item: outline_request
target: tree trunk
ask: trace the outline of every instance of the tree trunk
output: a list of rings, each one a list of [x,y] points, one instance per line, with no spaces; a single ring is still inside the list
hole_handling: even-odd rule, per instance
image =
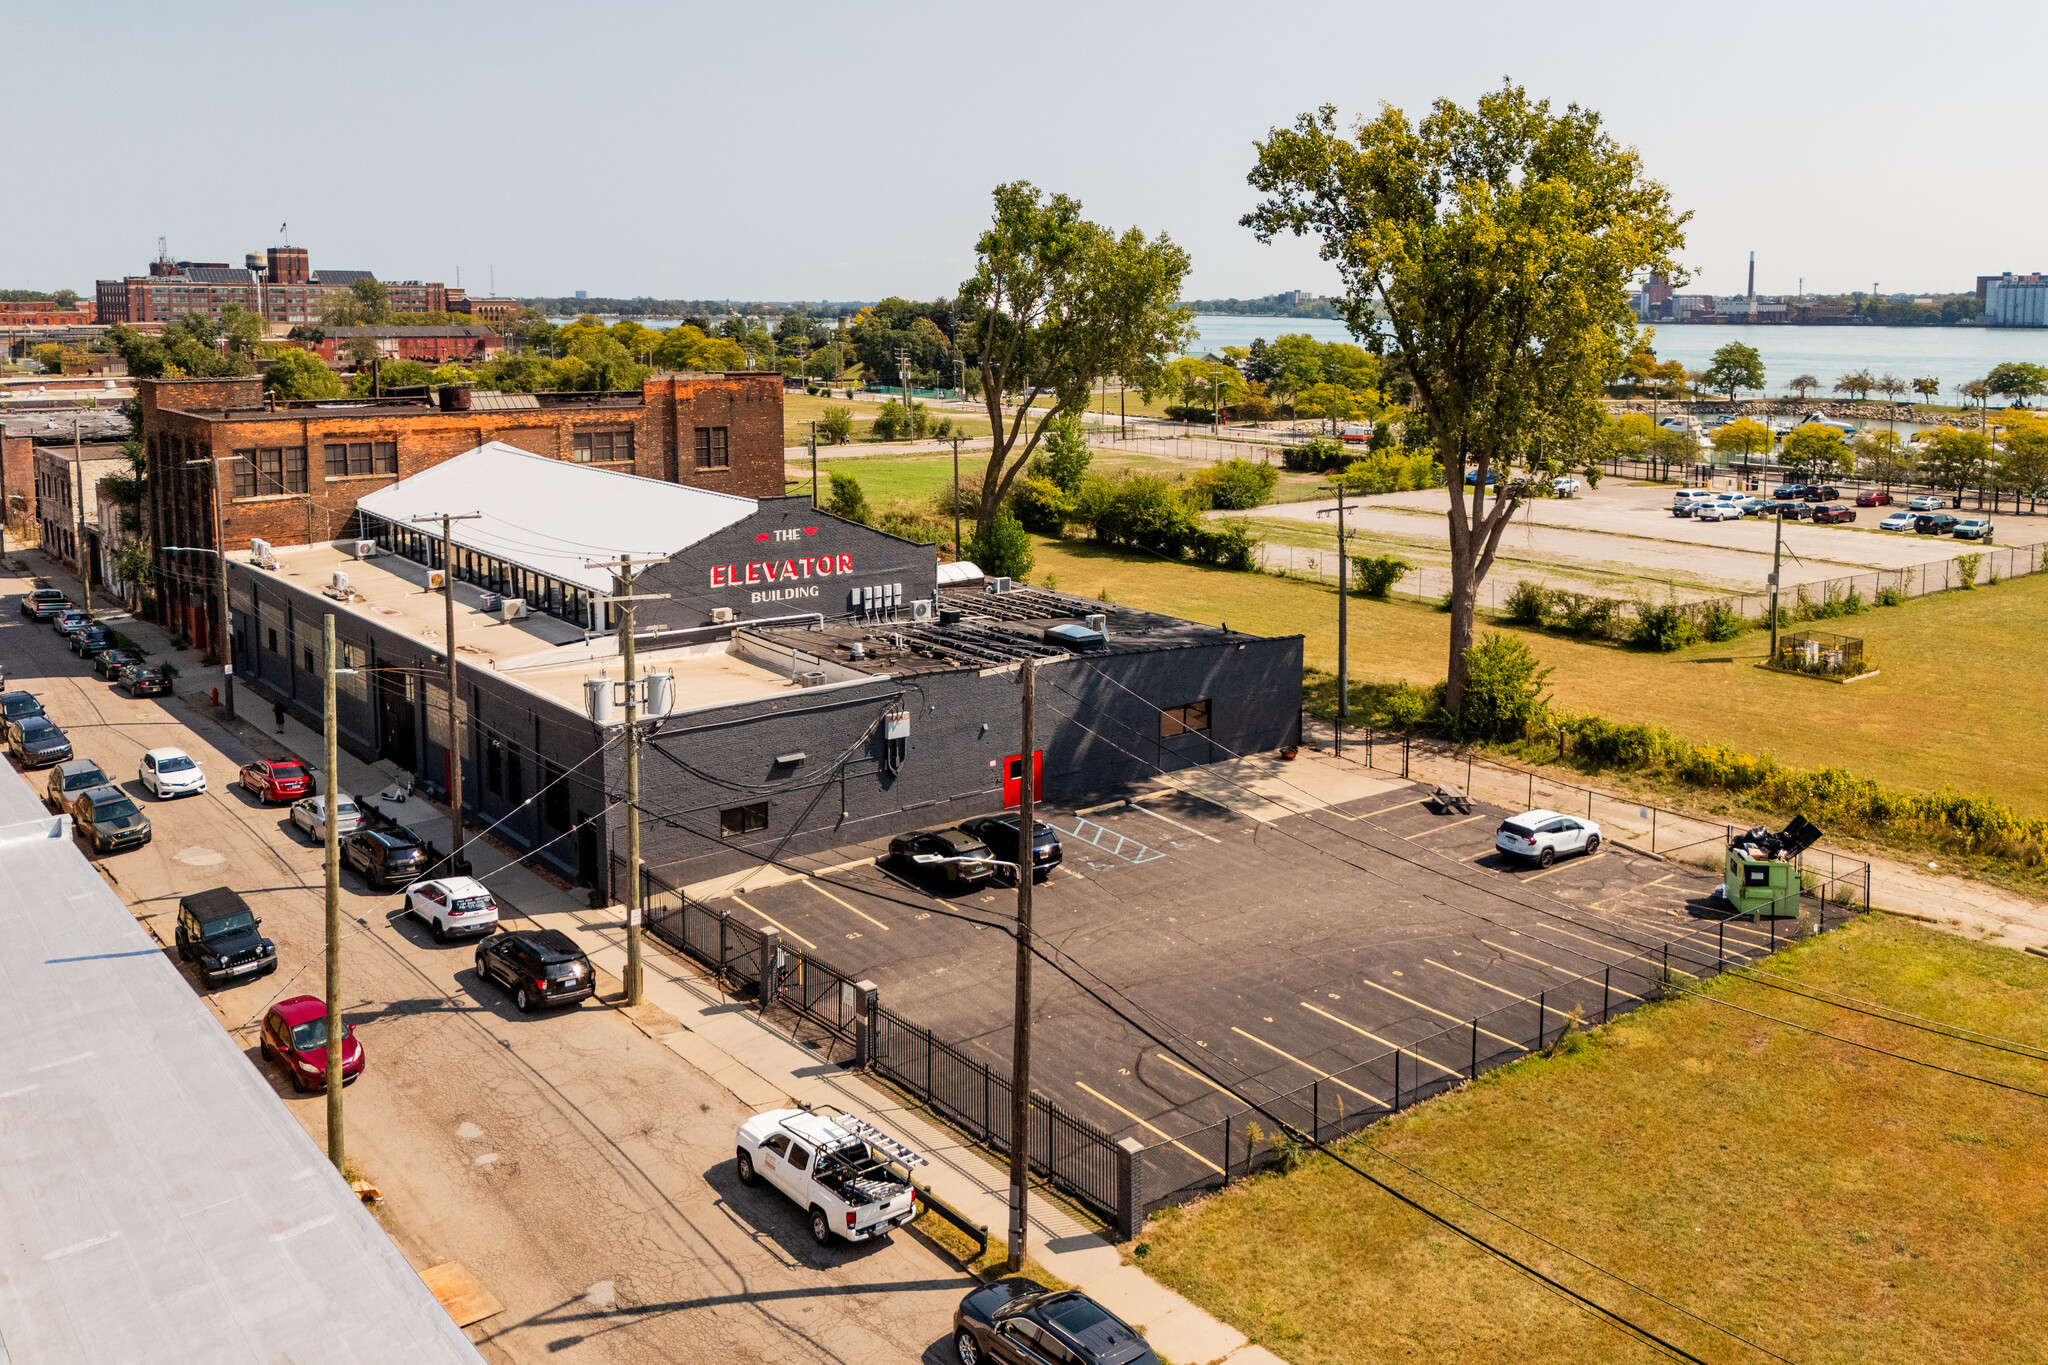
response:
[[[1461,460],[1454,474],[1451,464],[1445,464],[1446,479],[1456,477],[1460,482],[1453,490],[1448,522],[1451,557],[1451,619],[1445,709],[1454,714],[1460,709],[1468,671],[1464,653],[1473,645],[1478,590],[1492,564],[1499,541],[1519,501],[1504,497],[1496,498],[1490,508],[1486,506],[1486,477],[1492,465],[1483,461],[1474,467],[1476,478],[1468,511],[1462,485],[1466,470]]]

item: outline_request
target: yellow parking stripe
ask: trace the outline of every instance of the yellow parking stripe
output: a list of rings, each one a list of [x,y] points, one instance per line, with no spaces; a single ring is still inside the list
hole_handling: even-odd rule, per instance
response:
[[[1211,1087],[1221,1093],[1249,1107],[1253,1102],[1236,1092],[1195,1071],[1169,1055],[1162,1052],[1155,1055],[1162,1061],[1191,1077]]]
[[[1218,1174],[1224,1174],[1223,1169],[1191,1149],[1159,1128],[1082,1082],[1076,1081],[1077,1087],[1100,1102],[1128,1118],[1177,1148]]]
[[[807,948],[815,950],[816,944],[784,926],[751,905],[735,894],[731,899],[778,931],[802,944]]]
[[[1455,1023],[1469,1023],[1469,1019],[1464,1019],[1427,1005],[1368,979],[1362,979],[1362,984],[1381,991],[1391,996]],[[1527,1048],[1515,1041],[1481,1028],[1478,1031],[1488,1037],[1526,1052]]]
[[[1568,862],[1556,862],[1549,868],[1529,876],[1518,878],[1522,882],[1537,880],[1563,870],[1568,866],[1575,865],[1583,866],[1606,856],[1605,851],[1599,851],[1590,856]]]
[[[1611,951],[1611,946],[1554,925],[1547,927],[1583,942]],[[1626,954],[1626,960],[1638,960],[1661,966],[1659,959],[1636,953]],[[1677,968],[1670,968],[1675,973],[1699,979]]]
[[[1459,1076],[1464,1074],[1434,1061],[1410,1049],[1403,1047],[1305,1001],[1300,1003],[1305,1008],[1345,1027],[1377,1043],[1434,1067],[1448,1075]]]
[[[1425,962],[1472,982],[1504,994],[1521,1003],[1539,1003],[1527,997],[1476,976],[1471,975],[1432,959],[1424,958]],[[1543,1003],[1543,1008],[1548,1013],[1566,1017],[1567,1013]]]
[[[840,905],[884,931],[890,930],[890,926],[861,910],[823,887],[808,877],[799,879],[801,883]]]
[[[1232,1026],[1232,1031],[1309,1071],[1322,1079],[1328,1080],[1383,1108],[1389,1107],[1384,1102],[1359,1089],[1271,1044],[1240,1028]]]
[[[1448,824],[1433,826],[1416,834],[1401,837],[1416,841],[1425,835],[1451,829],[1474,821],[1493,818],[1489,813],[1481,813]]]
[[[1482,938],[1481,942],[1502,951],[1527,960],[1576,981],[1590,983],[1590,977],[1577,974],[1545,962],[1532,956]],[[1616,994],[1620,994],[1629,999],[1641,1002],[1642,998],[1617,987],[1607,986]]]

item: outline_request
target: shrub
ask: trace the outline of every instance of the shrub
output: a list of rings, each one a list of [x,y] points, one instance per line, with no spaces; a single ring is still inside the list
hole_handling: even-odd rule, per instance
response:
[[[1522,738],[1548,708],[1544,685],[1551,671],[1541,666],[1526,642],[1518,637],[1493,632],[1464,652],[1468,676],[1460,710],[1453,719],[1453,732],[1460,740],[1505,740]]]
[[[1890,607],[1902,605],[1906,599],[1903,589],[1896,587],[1884,587],[1878,591],[1874,600],[1874,605],[1881,607]]]
[[[1635,603],[1636,618],[1629,628],[1629,641],[1639,647],[1667,651],[1677,650],[1694,642],[1697,633],[1688,610],[1673,599],[1660,603],[1644,598]]]
[[[1027,531],[1043,535],[1056,536],[1061,534],[1074,509],[1074,500],[1050,479],[1029,475],[1017,483],[1012,492],[1011,505],[1016,518]]]
[[[1270,500],[1279,480],[1279,471],[1269,464],[1234,458],[1197,472],[1191,484],[1199,495],[1206,497],[1209,506],[1224,510],[1248,510],[1262,505]]]
[[[1178,420],[1205,425],[1213,423],[1215,415],[1213,409],[1189,405],[1170,405],[1165,408],[1165,415],[1170,420]]]
[[[1552,590],[1548,593],[1554,624],[1575,638],[1605,640],[1616,639],[1620,628],[1622,603],[1616,599],[1564,590]]]
[[[1959,554],[1955,556],[1960,587],[1967,589],[1974,589],[1979,568],[1984,558],[1984,554],[1980,552]]]
[[[910,433],[910,416],[900,400],[890,399],[882,405],[872,424],[872,431],[876,439],[884,441],[895,441],[907,437]]]
[[[1414,567],[1410,563],[1394,555],[1354,556],[1352,562],[1358,576],[1359,590],[1368,597],[1385,598],[1393,586]]]
[[[1179,558],[1188,544],[1190,533],[1196,528],[1178,489],[1160,476],[1138,474],[1103,483],[1093,510],[1092,529],[1096,538],[1109,545],[1141,549],[1170,558]]]
[[[999,511],[988,528],[978,528],[970,541],[970,557],[987,575],[1010,577],[1019,581],[1025,580],[1035,562],[1035,553],[1028,535],[1017,519],[1006,511]]]
[[[836,471],[829,475],[830,489],[826,510],[842,519],[869,525],[872,516],[865,494],[856,476]]]
[[[844,444],[850,440],[853,432],[852,409],[842,406],[827,406],[818,424],[819,435],[829,444]]]
[[[949,415],[938,419],[932,426],[931,435],[937,439],[946,439],[952,435],[956,421]]]
[[[1435,709],[1431,695],[1403,681],[1387,691],[1379,700],[1375,713],[1376,719],[1389,726],[1409,731],[1432,721]]]
[[[1236,519],[1226,519],[1216,522],[1195,525],[1188,536],[1188,553],[1195,561],[1237,571],[1250,571],[1256,567],[1256,548],[1259,543],[1246,522]]]
[[[1749,628],[1749,621],[1725,600],[1715,599],[1706,603],[1698,610],[1698,633],[1706,640],[1717,643],[1733,640]]]
[[[1247,422],[1262,422],[1272,420],[1275,412],[1274,406],[1270,399],[1261,394],[1250,394],[1231,406],[1232,420]]]
[[[1049,425],[1041,452],[1033,456],[1027,474],[1047,480],[1066,494],[1074,493],[1087,473],[1092,457],[1079,416],[1067,414],[1053,420]]]
[[[1336,466],[1344,460],[1344,448],[1338,441],[1322,437],[1317,437],[1303,443],[1287,447],[1283,455],[1283,463],[1288,470],[1298,472],[1321,472]]]
[[[1519,580],[1509,595],[1504,606],[1509,622],[1528,627],[1539,627],[1544,623],[1550,596],[1544,587],[1528,580]]]

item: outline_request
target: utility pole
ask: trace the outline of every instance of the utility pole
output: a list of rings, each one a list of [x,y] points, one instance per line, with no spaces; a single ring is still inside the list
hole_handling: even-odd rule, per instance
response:
[[[446,755],[451,826],[448,856],[448,875],[462,875],[466,870],[468,861],[461,856],[464,844],[462,805],[462,747],[459,734],[459,713],[455,632],[455,614],[452,521],[478,519],[481,513],[413,516],[413,523],[439,521],[442,526],[442,559],[448,724]]]
[[[1345,522],[1344,484],[1340,478],[1334,484],[1337,496],[1338,569],[1338,679],[1337,720],[1334,729],[1334,756],[1341,757],[1345,727],[1349,720],[1348,675],[1348,550]]]
[[[1021,1271],[1025,1252],[1028,1179],[1030,1096],[1029,1086],[1030,1040],[1032,903],[1035,831],[1034,694],[1035,661],[1027,657],[1021,665],[1021,729],[1017,917],[1010,1143],[1010,1194],[1007,1268],[1013,1274]]]
[[[337,803],[339,798],[336,705],[335,628],[332,612],[323,616],[324,679],[323,688],[324,765],[322,774],[325,853],[326,1019],[326,1116],[329,1156],[337,1171],[345,1169],[345,1139],[343,1115],[343,1057],[346,1036],[341,1011],[339,842],[337,828]]]
[[[907,348],[898,348],[894,355],[899,371],[899,379],[902,389],[906,420],[910,411],[911,401],[908,366],[910,355]]]
[[[75,517],[75,555],[82,587],[82,609],[89,614],[91,609],[91,576],[85,560],[84,523],[84,490],[82,450],[79,419],[74,415],[74,467],[76,472],[77,502]]]
[[[813,511],[819,508],[819,488],[816,420],[812,420],[810,424],[809,449],[811,468],[811,492]]]
[[[959,495],[960,495],[960,475],[959,458],[960,438],[955,435],[952,439],[953,451],[953,501],[955,528],[954,544],[954,560],[957,562],[964,558],[961,540],[962,531]]]
[[[635,1006],[642,1002],[642,922],[639,799],[640,774],[638,725],[640,702],[640,684],[636,674],[635,603],[667,596],[663,594],[637,595],[633,556],[626,554],[616,561],[588,563],[584,567],[613,569],[623,591],[603,601],[623,604],[618,628],[625,679],[624,725],[627,802],[627,966],[624,984],[626,1005]]]

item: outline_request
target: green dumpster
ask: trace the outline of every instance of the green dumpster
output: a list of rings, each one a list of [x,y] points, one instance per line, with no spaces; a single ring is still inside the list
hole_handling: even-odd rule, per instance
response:
[[[1794,862],[1780,859],[1756,859],[1743,856],[1735,846],[1726,853],[1724,880],[1726,899],[1736,914],[1755,920],[1761,918],[1798,918],[1801,890],[1799,871]]]

